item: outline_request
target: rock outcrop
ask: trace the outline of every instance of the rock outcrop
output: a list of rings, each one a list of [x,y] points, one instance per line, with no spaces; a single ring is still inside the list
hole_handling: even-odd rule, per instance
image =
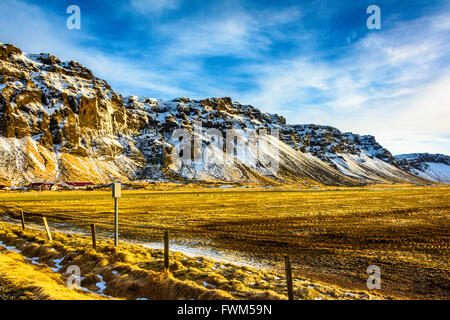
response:
[[[329,126],[307,125],[288,125],[284,117],[265,113],[249,105],[242,105],[228,97],[199,100],[180,98],[169,101],[135,96],[123,97],[110,88],[107,82],[94,76],[91,71],[74,61],[63,62],[51,54],[25,54],[12,45],[0,45],[0,184],[24,185],[30,182],[87,180],[104,184],[113,180],[206,180],[261,183],[265,184],[282,183],[341,185],[358,185],[370,182],[398,182],[427,183],[422,179],[400,169],[395,158],[375,141],[374,137],[341,132]],[[211,136],[211,131],[226,138],[227,129],[240,130],[246,149],[246,155],[227,153],[227,142],[220,144]],[[192,154],[202,155],[202,161],[180,162],[181,145],[187,141],[179,137],[173,140],[175,129],[185,129],[198,148],[192,147]],[[267,131],[260,142],[276,148],[269,149],[250,143],[249,130]],[[276,161],[277,167],[265,170]],[[273,136],[273,132],[279,132],[278,138]]]
[[[415,153],[411,154],[406,154],[394,156],[400,168],[408,172],[410,172],[425,179],[429,180],[443,183],[450,184],[450,157],[446,155],[439,154],[419,153]]]

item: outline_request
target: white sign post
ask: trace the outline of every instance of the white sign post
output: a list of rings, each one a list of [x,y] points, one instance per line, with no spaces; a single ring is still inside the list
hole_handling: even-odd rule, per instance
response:
[[[121,184],[119,183],[113,183],[112,186],[112,197],[114,198],[115,202],[115,225],[114,244],[116,246],[118,246],[118,198],[122,197],[121,196]]]

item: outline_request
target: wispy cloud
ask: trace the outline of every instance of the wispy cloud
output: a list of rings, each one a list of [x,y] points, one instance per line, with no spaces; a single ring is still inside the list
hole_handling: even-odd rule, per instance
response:
[[[380,142],[395,153],[423,151],[450,153],[449,103],[450,53],[450,23],[449,6],[442,2],[414,9],[414,5],[402,6],[410,15],[403,15],[382,8],[383,21],[381,31],[368,31],[365,27],[365,9],[351,1],[344,1],[341,7],[310,2],[312,6],[295,2],[280,3],[275,7],[265,2],[233,1],[128,0],[119,5],[110,5],[108,11],[98,11],[94,1],[79,0],[82,11],[82,30],[72,31],[65,29],[66,12],[47,4],[45,11],[37,0],[10,0],[0,2],[0,41],[12,43],[30,52],[50,52],[64,59],[78,60],[93,70],[96,75],[109,81],[113,88],[124,94],[134,94],[168,98],[179,96],[198,98],[213,96],[230,96],[245,104],[251,104],[265,111],[284,115],[290,123],[311,123],[330,124],[342,130],[365,134],[374,134]],[[357,15],[347,17],[350,11]],[[355,24],[360,17],[361,26]]]
[[[65,16],[60,16],[43,10],[35,5],[16,0],[0,3],[1,18],[0,23],[0,40],[11,43],[26,51],[35,52],[49,52],[64,60],[76,60],[90,68],[96,76],[105,79],[117,87],[128,93],[132,93],[132,89],[140,89],[140,93],[146,90],[169,96],[187,95],[188,93],[176,85],[177,81],[154,66],[150,66],[143,61],[128,60],[124,57],[112,54],[99,49],[84,46],[83,39],[96,40],[87,34],[70,31],[65,29]]]
[[[269,111],[284,113],[292,124],[310,122],[334,125],[341,129],[376,135],[380,141],[396,153],[420,151],[412,148],[427,135],[427,148],[422,144],[422,151],[445,150],[450,153],[449,145],[443,148],[443,137],[450,134],[448,123],[450,116],[450,97],[445,89],[450,75],[450,39],[447,21],[449,16],[439,15],[439,21],[443,22],[436,25],[436,17],[427,17],[404,23],[399,23],[388,30],[378,33],[369,34],[345,49],[340,58],[331,60],[316,58],[314,54],[296,57],[283,61],[251,65],[247,69],[258,84],[257,89],[239,95],[239,99],[260,106]]]
[[[157,28],[160,35],[167,40],[167,45],[162,49],[165,56],[186,58],[204,56],[230,56],[242,58],[254,58],[258,56],[272,45],[273,38],[278,27],[299,19],[302,13],[294,7],[287,10],[258,11],[251,13],[235,8],[231,13],[229,9],[213,15],[201,15],[195,18],[189,17],[172,22],[161,23]]]

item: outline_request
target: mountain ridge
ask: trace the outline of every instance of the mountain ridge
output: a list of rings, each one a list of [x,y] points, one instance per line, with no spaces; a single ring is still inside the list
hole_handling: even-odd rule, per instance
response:
[[[101,183],[119,180],[126,182],[136,180],[167,181],[218,181],[260,183],[264,184],[295,183],[303,185],[362,185],[368,183],[430,183],[428,180],[401,169],[397,160],[389,151],[378,144],[374,136],[344,133],[330,126],[308,125],[288,125],[282,116],[265,113],[250,105],[243,105],[227,97],[196,100],[177,98],[169,101],[133,96],[123,97],[112,89],[107,82],[94,76],[91,71],[75,61],[63,62],[51,54],[25,54],[13,45],[0,45],[0,183],[22,185],[31,182],[88,180]],[[277,147],[276,155],[248,143],[248,139],[244,138],[249,154],[262,154],[264,160],[250,161],[236,154],[230,162],[219,162],[229,156],[224,148],[215,146],[208,134],[208,129],[214,129],[224,136],[227,130],[279,131],[279,140],[267,135],[262,141]],[[202,164],[180,162],[175,155],[180,152],[180,143],[171,139],[176,129],[182,129],[200,139],[199,152],[206,157]],[[261,167],[277,160],[277,173],[261,174]]]
[[[410,154],[406,154],[396,155],[395,158],[400,168],[404,170],[412,173],[425,179],[448,184],[450,183],[450,156],[445,155],[441,154],[419,153],[414,153]]]

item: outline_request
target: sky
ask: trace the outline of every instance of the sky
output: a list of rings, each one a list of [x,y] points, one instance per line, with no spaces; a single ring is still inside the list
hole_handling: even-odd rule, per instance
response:
[[[395,154],[422,152],[450,154],[450,1],[416,0],[412,1],[358,0],[277,1],[259,0],[222,1],[174,0],[125,0],[121,1],[75,0],[1,0],[0,5],[0,42],[12,44],[29,53],[49,52],[64,60],[76,60],[92,70],[97,77],[104,79],[120,94],[169,99],[182,96],[198,99],[213,97],[229,97],[243,104],[250,104],[265,112],[281,114],[291,124],[313,123],[334,126],[342,131],[374,135],[379,143]],[[81,11],[81,29],[67,29],[66,22],[70,15],[66,12],[69,5],[77,5]],[[366,12],[370,4],[380,7],[381,29],[368,29],[366,22],[371,15]]]

